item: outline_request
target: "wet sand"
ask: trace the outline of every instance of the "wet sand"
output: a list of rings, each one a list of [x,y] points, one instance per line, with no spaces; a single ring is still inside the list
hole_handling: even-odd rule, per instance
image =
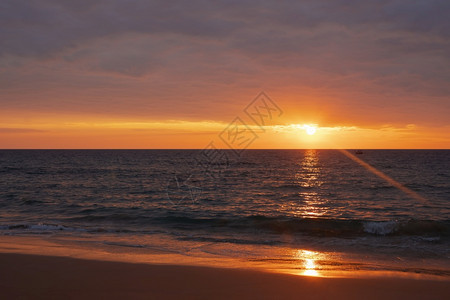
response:
[[[450,281],[438,281],[411,279],[383,278],[324,278],[278,274],[241,269],[227,269],[204,267],[113,262],[62,257],[8,253],[0,253],[0,292],[2,299],[121,299],[125,298],[132,299],[362,299],[447,299],[450,295]]]

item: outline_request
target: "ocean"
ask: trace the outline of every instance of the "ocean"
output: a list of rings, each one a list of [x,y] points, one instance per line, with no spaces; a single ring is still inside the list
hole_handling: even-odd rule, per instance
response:
[[[239,266],[262,267],[291,273],[318,276],[364,272],[433,276],[450,279],[450,150],[364,150],[359,155],[353,150],[247,150],[241,153],[225,150],[207,153],[201,150],[0,150],[0,236],[34,237],[61,244],[70,243],[71,247],[90,247],[111,253],[146,254],[168,258],[172,254],[192,263],[204,261]]]

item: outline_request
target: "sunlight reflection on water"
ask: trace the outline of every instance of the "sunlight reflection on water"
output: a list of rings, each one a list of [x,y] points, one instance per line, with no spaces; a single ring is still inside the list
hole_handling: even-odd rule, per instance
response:
[[[301,163],[301,169],[297,172],[296,177],[297,184],[303,189],[299,193],[300,198],[303,200],[300,206],[296,208],[296,215],[316,218],[325,215],[327,211],[327,200],[321,197],[314,189],[315,187],[319,187],[324,183],[321,179],[321,168],[319,164],[319,160],[318,151],[310,149],[311,150],[305,150],[305,155]]]
[[[293,255],[295,259],[302,261],[303,265],[302,272],[300,273],[301,275],[312,276],[319,276],[321,275],[317,270],[319,267],[316,261],[320,259],[323,259],[324,254],[318,252],[306,250],[296,250]]]

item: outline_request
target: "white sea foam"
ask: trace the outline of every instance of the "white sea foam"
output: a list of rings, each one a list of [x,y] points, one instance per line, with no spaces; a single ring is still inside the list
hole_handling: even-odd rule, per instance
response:
[[[420,237],[421,240],[429,242],[438,242],[442,239],[438,236],[436,237]]]
[[[388,221],[384,222],[365,222],[363,223],[364,229],[365,232],[378,235],[385,235],[390,234],[396,231],[398,227],[398,224],[394,221]]]

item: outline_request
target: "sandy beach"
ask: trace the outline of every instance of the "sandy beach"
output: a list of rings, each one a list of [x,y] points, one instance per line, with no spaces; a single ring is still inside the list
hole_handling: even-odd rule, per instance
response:
[[[121,299],[125,298],[136,299],[329,299],[448,299],[450,288],[448,281],[438,281],[386,278],[388,279],[322,278],[277,274],[248,270],[169,265],[156,265],[89,260],[60,257],[4,253],[0,255],[0,288],[3,299]]]

